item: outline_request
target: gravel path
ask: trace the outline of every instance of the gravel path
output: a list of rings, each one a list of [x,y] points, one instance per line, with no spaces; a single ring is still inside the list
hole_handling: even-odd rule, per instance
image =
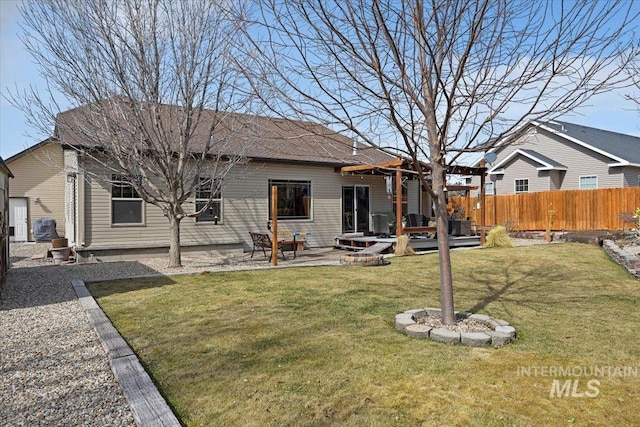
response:
[[[32,260],[32,254],[45,254],[50,244],[11,244],[12,267],[9,271],[0,308],[0,424],[4,426],[55,426],[70,425],[95,426],[135,426],[134,421],[123,394],[112,373],[104,350],[84,311],[79,304],[71,285],[71,279],[80,279],[87,282],[120,278],[166,274],[262,268],[270,268],[270,264],[259,254],[252,258],[247,254],[231,257],[209,257],[183,256],[184,267],[180,269],[166,269],[166,259],[152,259],[130,262],[99,263],[76,265],[55,265],[48,259]],[[338,265],[341,252],[327,249],[310,251],[294,260],[280,261],[282,267],[297,265]],[[537,240],[513,239],[516,245],[539,244]]]
[[[74,265],[54,265],[50,259],[32,260],[32,255],[44,255],[51,244],[12,244],[10,250],[12,267],[9,271],[0,306],[0,426],[135,426],[134,421],[124,396],[111,371],[106,354],[83,309],[79,304],[71,284],[71,279],[80,279],[87,282],[120,278],[167,274],[179,274],[242,269],[271,268],[261,253],[252,258],[247,254],[230,257],[200,257],[183,255],[184,268],[166,269],[166,259],[155,258],[133,262],[121,262]],[[334,251],[311,251],[295,260],[280,261],[279,265],[283,267],[301,264],[312,265],[339,264],[339,257]]]
[[[10,270],[0,313],[0,424],[10,426],[131,426],[135,425],[126,401],[112,373],[105,353],[84,311],[78,303],[69,281],[78,273],[65,267],[51,265],[38,268],[14,268]]]

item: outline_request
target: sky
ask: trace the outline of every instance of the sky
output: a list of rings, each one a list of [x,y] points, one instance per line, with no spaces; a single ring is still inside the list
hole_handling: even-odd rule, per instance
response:
[[[46,87],[40,77],[36,66],[24,48],[18,36],[21,31],[20,24],[20,16],[17,6],[21,0],[0,0],[0,157],[6,159],[43,140],[50,136],[35,133],[27,124],[24,114],[5,99],[9,93],[27,89],[31,86],[36,86],[41,92]],[[625,94],[631,93],[632,89],[623,89],[592,97],[587,104],[577,109],[572,113],[558,118],[564,121],[626,134],[640,136],[640,116],[636,105],[624,98]],[[640,90],[635,89],[634,95],[640,96]]]

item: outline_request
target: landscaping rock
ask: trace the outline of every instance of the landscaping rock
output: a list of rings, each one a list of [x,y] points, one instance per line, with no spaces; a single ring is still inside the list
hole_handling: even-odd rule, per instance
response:
[[[487,333],[479,332],[462,332],[461,335],[461,343],[467,345],[475,347],[485,347],[491,345],[493,339]]]
[[[473,313],[467,312],[455,312],[455,316],[456,320],[461,320],[469,318],[472,314]]]
[[[500,319],[494,319],[494,320],[498,325],[503,326],[509,326],[509,323],[507,321]]]
[[[411,309],[413,310],[408,310],[403,313],[411,315],[415,320],[415,318],[424,317],[426,314],[426,310],[422,309]]]
[[[443,325],[440,319],[442,310],[434,308],[412,309],[396,315],[395,320],[396,329],[410,336],[418,338],[429,338],[434,341],[452,344],[461,344],[476,347],[486,347],[492,345],[496,347],[504,345],[512,341],[516,334],[515,329],[506,321],[483,314],[474,314],[467,312],[455,312],[456,325]]]
[[[497,347],[505,345],[511,342],[513,337],[510,333],[492,331],[487,333],[491,338],[491,345],[495,347]]]
[[[445,343],[456,344],[460,343],[460,333],[440,328],[436,328],[431,330],[430,334],[430,338],[435,341]]]
[[[471,314],[469,317],[470,320],[474,320],[481,323],[486,325],[493,329],[496,329],[494,328],[501,325],[497,322],[496,322],[494,318],[488,315],[480,314]]]
[[[614,261],[625,268],[629,273],[639,278],[640,278],[640,256],[638,256],[634,253],[625,252],[625,249],[620,247],[612,240],[604,240],[602,247],[611,258]]]
[[[514,337],[516,333],[515,328],[511,326],[500,326],[500,325],[495,328],[495,332],[499,332],[506,333],[511,335],[511,337]]]
[[[435,308],[426,308],[426,311],[427,315],[431,316],[435,316],[440,317],[442,314],[441,309]]]
[[[411,314],[403,313],[399,314],[397,314],[395,318],[395,325],[397,330],[400,331],[405,331],[406,327],[410,325],[412,325],[416,323],[413,319]]]
[[[430,326],[422,324],[413,324],[405,327],[405,331],[407,335],[412,336],[418,338],[429,338],[430,332],[432,329]]]
[[[471,314],[468,319],[484,322],[488,320],[492,320],[492,317],[484,314]]]

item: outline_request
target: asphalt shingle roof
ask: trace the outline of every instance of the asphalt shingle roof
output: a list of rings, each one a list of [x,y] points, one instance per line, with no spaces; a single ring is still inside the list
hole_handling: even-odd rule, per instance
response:
[[[190,151],[194,153],[202,153],[210,136],[209,129],[214,120],[220,120],[213,134],[215,143],[210,152],[233,156],[241,155],[253,160],[309,163],[339,166],[361,164],[375,164],[393,161],[396,157],[371,146],[358,143],[356,153],[354,154],[353,140],[319,124],[309,122],[235,113],[222,113],[205,110],[198,126],[196,127],[190,142]],[[87,120],[87,114],[94,116],[89,107],[79,107],[59,114],[57,118],[56,136],[62,143],[78,147],[101,148],[100,138],[95,136],[101,134],[106,139],[110,132],[128,132],[137,136],[131,124],[124,119],[128,114],[124,110],[122,126],[116,131],[88,127],[87,122],[97,123],[101,120]],[[182,117],[178,107],[170,106],[162,106],[160,112],[165,128],[171,128],[174,133],[178,133],[177,119]]]
[[[557,120],[555,121],[542,124],[548,127],[559,133],[573,138],[583,142],[593,147],[634,164],[640,164],[640,137],[613,132]]]

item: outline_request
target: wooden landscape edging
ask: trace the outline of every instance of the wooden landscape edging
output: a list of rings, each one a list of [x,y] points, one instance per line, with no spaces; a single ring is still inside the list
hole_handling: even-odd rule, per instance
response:
[[[122,390],[137,426],[141,427],[154,426],[180,427],[180,423],[141,364],[136,356],[88,291],[83,280],[74,279],[71,284],[78,298],[79,304],[83,307],[99,338],[107,355],[112,371]]]

